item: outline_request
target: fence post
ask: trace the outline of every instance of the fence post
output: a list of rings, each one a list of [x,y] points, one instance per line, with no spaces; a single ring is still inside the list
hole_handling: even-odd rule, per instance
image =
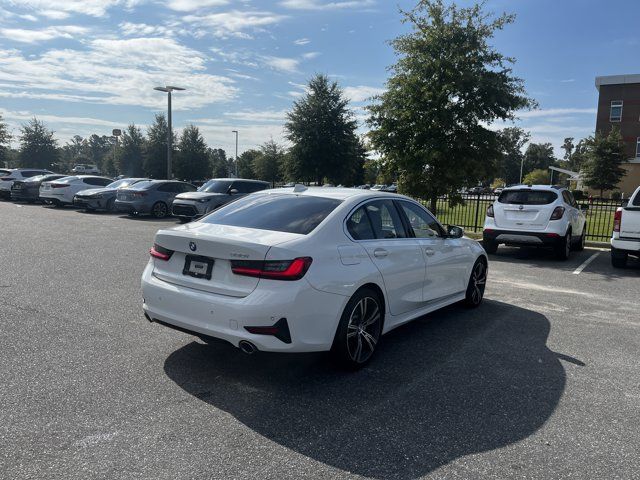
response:
[[[476,232],[478,227],[478,222],[480,203],[480,194],[478,193],[476,201],[476,208],[474,224],[474,232]]]

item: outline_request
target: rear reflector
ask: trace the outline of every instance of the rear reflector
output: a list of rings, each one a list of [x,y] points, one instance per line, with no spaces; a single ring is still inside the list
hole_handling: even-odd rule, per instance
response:
[[[165,261],[167,261],[172,257],[173,251],[162,247],[156,244],[154,244],[149,252],[152,257]]]
[[[545,233],[546,237],[557,238],[561,236],[557,233]]]
[[[620,232],[621,223],[622,215],[622,209],[617,209],[614,216],[614,224],[613,231],[616,232]]]
[[[285,280],[289,281],[301,279],[306,273],[312,262],[312,257],[302,257],[292,260],[277,260],[257,261],[231,260],[231,266],[232,272],[238,275],[277,280]]]
[[[564,207],[559,206],[554,209],[554,210],[550,218],[550,220],[558,220],[562,218],[564,214],[565,210]]]
[[[253,334],[274,336],[283,342],[289,344],[291,343],[291,337],[289,327],[286,318],[282,318],[272,326],[248,326],[244,327],[248,332]]]

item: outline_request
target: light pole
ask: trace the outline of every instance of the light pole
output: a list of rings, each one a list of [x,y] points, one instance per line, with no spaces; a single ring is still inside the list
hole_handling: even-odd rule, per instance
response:
[[[521,161],[520,178],[520,182],[518,183],[522,184],[523,176],[523,171],[524,159],[525,161],[524,155]]]
[[[167,146],[167,179],[172,179],[172,166],[171,162],[172,144],[172,97],[171,92],[175,90],[176,91],[181,91],[186,89],[174,86],[166,86],[164,87],[154,87],[154,90],[166,92],[168,96],[168,123]]]
[[[235,133],[235,174],[237,178],[238,176],[238,134],[239,134],[238,130],[233,130],[232,133]]]

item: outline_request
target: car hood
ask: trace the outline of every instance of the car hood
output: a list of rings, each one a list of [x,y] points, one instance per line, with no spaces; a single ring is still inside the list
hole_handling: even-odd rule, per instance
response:
[[[90,195],[100,194],[111,193],[116,193],[116,189],[108,188],[94,188],[92,189],[87,189],[77,192],[76,196],[77,195],[85,195],[83,196]]]
[[[221,199],[230,195],[226,194],[218,193],[198,192],[187,192],[176,195],[175,199],[191,200],[212,199],[216,198]]]

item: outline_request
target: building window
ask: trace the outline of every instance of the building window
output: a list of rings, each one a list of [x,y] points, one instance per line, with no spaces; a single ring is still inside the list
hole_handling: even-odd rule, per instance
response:
[[[623,101],[619,100],[621,101],[611,101],[610,116],[610,122],[620,122],[622,117],[623,103]]]
[[[636,157],[639,158],[640,158],[640,137],[637,138],[636,151]]]

